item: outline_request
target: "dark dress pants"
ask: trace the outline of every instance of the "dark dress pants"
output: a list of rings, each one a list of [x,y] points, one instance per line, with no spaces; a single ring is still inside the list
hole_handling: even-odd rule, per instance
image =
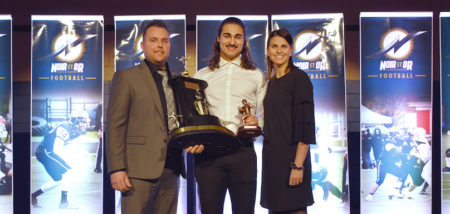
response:
[[[256,193],[256,187],[257,165],[256,154],[253,147],[253,143],[242,144],[234,153],[219,156],[205,153],[196,158],[195,174],[197,181],[200,200],[201,208],[203,214],[218,214],[223,213],[224,201],[227,189],[230,195],[233,214],[253,214],[254,210]]]
[[[122,194],[121,208],[123,214],[176,214],[177,212],[178,193],[179,185],[178,175],[173,170],[165,168],[160,178],[152,180],[141,180],[143,179],[130,178],[130,181],[133,187],[127,192]]]

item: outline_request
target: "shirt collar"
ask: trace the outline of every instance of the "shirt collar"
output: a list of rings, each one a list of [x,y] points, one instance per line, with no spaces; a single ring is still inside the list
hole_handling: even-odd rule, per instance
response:
[[[225,66],[229,64],[233,64],[240,67],[241,65],[241,56],[238,57],[232,61],[230,62],[221,57],[220,58],[219,66],[221,66],[219,67]]]
[[[162,70],[154,64],[149,61],[146,59],[144,59],[145,62],[151,72],[151,73],[155,73],[159,70]],[[169,66],[167,62],[166,63],[166,71],[170,71],[169,68]]]

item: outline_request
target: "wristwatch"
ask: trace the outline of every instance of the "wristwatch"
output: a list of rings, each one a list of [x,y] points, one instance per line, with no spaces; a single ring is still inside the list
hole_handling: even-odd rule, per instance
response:
[[[303,168],[304,167],[300,166],[301,167],[297,166],[293,161],[290,166],[292,170],[293,169],[298,170],[303,170]]]

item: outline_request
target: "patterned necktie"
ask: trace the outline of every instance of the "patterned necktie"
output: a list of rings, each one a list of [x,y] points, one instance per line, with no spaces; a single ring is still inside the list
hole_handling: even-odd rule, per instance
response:
[[[162,84],[166,100],[167,109],[168,117],[168,126],[169,132],[177,128],[178,128],[178,122],[176,116],[176,110],[174,98],[172,89],[168,83],[168,75],[167,71],[157,70],[158,74],[160,74],[162,78]]]

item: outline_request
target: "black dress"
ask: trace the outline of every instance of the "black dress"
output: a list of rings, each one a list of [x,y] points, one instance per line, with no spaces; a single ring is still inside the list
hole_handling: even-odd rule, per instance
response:
[[[304,176],[302,184],[293,187],[289,186],[289,178],[291,170],[290,163],[294,161],[298,142],[302,142],[308,144],[315,144],[315,127],[314,116],[313,87],[308,75],[304,72],[295,68],[291,71],[280,78],[271,80],[268,87],[264,101],[264,141],[262,163],[262,175],[261,206],[274,211],[286,211],[304,208],[314,203],[311,184],[311,164],[310,151],[308,150],[304,163]]]

